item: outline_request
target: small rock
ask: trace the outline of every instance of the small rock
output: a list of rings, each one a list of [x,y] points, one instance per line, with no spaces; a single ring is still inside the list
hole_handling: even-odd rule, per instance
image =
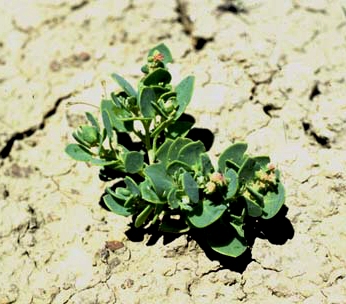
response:
[[[78,59],[85,62],[86,60],[87,62],[90,58],[91,57],[89,53],[85,52],[81,52],[78,56]]]
[[[57,60],[53,60],[50,64],[50,69],[54,72],[56,72],[60,70],[61,69],[61,65]]]
[[[121,286],[122,290],[123,289],[131,288],[134,284],[134,281],[132,279],[128,278],[127,278]]]
[[[123,243],[119,241],[114,240],[112,241],[106,241],[105,248],[106,248],[112,251],[113,252],[119,249],[124,247],[124,244]]]

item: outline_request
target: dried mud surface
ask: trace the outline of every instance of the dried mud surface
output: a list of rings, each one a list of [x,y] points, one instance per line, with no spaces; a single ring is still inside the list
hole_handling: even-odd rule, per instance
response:
[[[66,0],[46,1],[0,0],[0,128],[0,303],[69,303],[293,303],[316,304],[346,303],[346,201],[345,197],[346,95],[345,77],[346,63],[346,19],[338,0],[264,1],[170,0],[160,1]],[[84,120],[84,110],[93,111],[92,107],[74,102],[86,102],[97,106],[102,96],[117,88],[108,75],[115,71],[133,82],[137,81],[142,60],[149,48],[163,41],[169,46],[176,60],[172,67],[175,81],[189,74],[196,75],[196,90],[188,112],[196,118],[198,126],[209,128],[216,136],[210,153],[215,156],[232,141],[248,141],[250,151],[257,154],[269,154],[281,169],[287,192],[287,215],[269,227],[268,239],[256,238],[249,257],[239,260],[219,262],[206,254],[195,241],[183,236],[173,239],[147,234],[140,235],[128,233],[130,220],[115,215],[100,207],[99,202],[107,183],[98,180],[98,169],[71,160],[63,152],[74,128]]]

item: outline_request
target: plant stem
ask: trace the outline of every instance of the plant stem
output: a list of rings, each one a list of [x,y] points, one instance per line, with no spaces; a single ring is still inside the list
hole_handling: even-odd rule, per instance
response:
[[[170,125],[173,119],[174,118],[170,118],[170,119],[164,121],[159,124],[158,126],[151,135],[153,138],[153,149],[155,153],[156,151],[157,145],[157,141],[160,134],[164,129]]]
[[[153,153],[151,144],[150,133],[150,127],[151,121],[142,121],[143,126],[145,131],[144,141],[147,151],[148,158],[149,160],[149,164],[152,164],[154,161],[155,153]]]

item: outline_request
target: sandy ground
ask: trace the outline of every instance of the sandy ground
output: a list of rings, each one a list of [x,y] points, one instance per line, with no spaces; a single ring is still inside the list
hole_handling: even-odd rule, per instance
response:
[[[338,1],[332,0],[275,0],[241,1],[129,0],[0,0],[0,7],[0,250],[0,303],[86,304],[99,303],[269,303],[339,304],[346,303],[346,201],[345,197],[346,95],[346,18]],[[98,169],[69,159],[63,150],[67,143],[72,142],[71,133],[84,119],[84,110],[95,111],[93,107],[73,103],[82,102],[98,105],[102,97],[116,88],[109,75],[115,71],[136,84],[143,59],[149,48],[163,41],[171,48],[175,60],[172,69],[176,83],[188,74],[196,75],[196,90],[188,112],[197,119],[197,126],[207,127],[214,132],[215,140],[210,152],[214,157],[232,141],[248,141],[250,151],[256,154],[269,154],[281,170],[287,191],[287,214],[268,228],[267,239],[256,238],[250,255],[242,259],[221,261],[215,260],[185,235],[172,239],[129,231],[130,219],[119,217],[100,207],[99,202],[107,183],[98,180]],[[111,248],[112,241],[123,242],[124,248]]]

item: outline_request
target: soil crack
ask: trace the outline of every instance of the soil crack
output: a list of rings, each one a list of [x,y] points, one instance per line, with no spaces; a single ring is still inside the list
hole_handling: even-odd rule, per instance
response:
[[[178,16],[177,21],[182,25],[184,33],[191,38],[191,40],[194,50],[198,51],[203,49],[207,43],[214,41],[214,37],[208,37],[194,36],[193,33],[194,28],[194,24],[190,17],[188,12],[187,3],[182,0],[176,0],[176,7],[175,11],[177,12]]]
[[[42,120],[38,125],[30,127],[27,129],[21,132],[17,132],[13,134],[4,147],[0,152],[0,158],[4,159],[8,157],[9,157],[10,154],[14,144],[17,140],[22,140],[27,138],[30,137],[36,133],[36,131],[44,129],[47,120],[56,113],[61,102],[69,98],[74,94],[70,93],[68,94],[58,98],[55,102],[53,107],[45,113]]]
[[[254,262],[260,265],[262,269],[271,271],[278,272],[278,273],[282,271],[281,269],[277,269],[273,267],[270,267],[262,265],[260,262],[255,259],[253,259]]]
[[[89,4],[89,1],[87,0],[83,0],[85,1],[82,1],[79,3],[72,6],[71,7],[71,11],[73,11],[78,10]]]
[[[314,130],[309,122],[303,121],[302,124],[305,134],[313,138],[317,143],[323,147],[328,148],[328,149],[331,148],[330,139],[327,137],[323,135],[320,135]]]
[[[178,14],[178,22],[182,24],[183,28],[183,31],[186,35],[191,36],[193,31],[193,23],[189,16],[188,12],[187,11],[187,7],[186,3],[181,0],[177,0],[176,2],[177,6],[176,7],[176,11]]]

